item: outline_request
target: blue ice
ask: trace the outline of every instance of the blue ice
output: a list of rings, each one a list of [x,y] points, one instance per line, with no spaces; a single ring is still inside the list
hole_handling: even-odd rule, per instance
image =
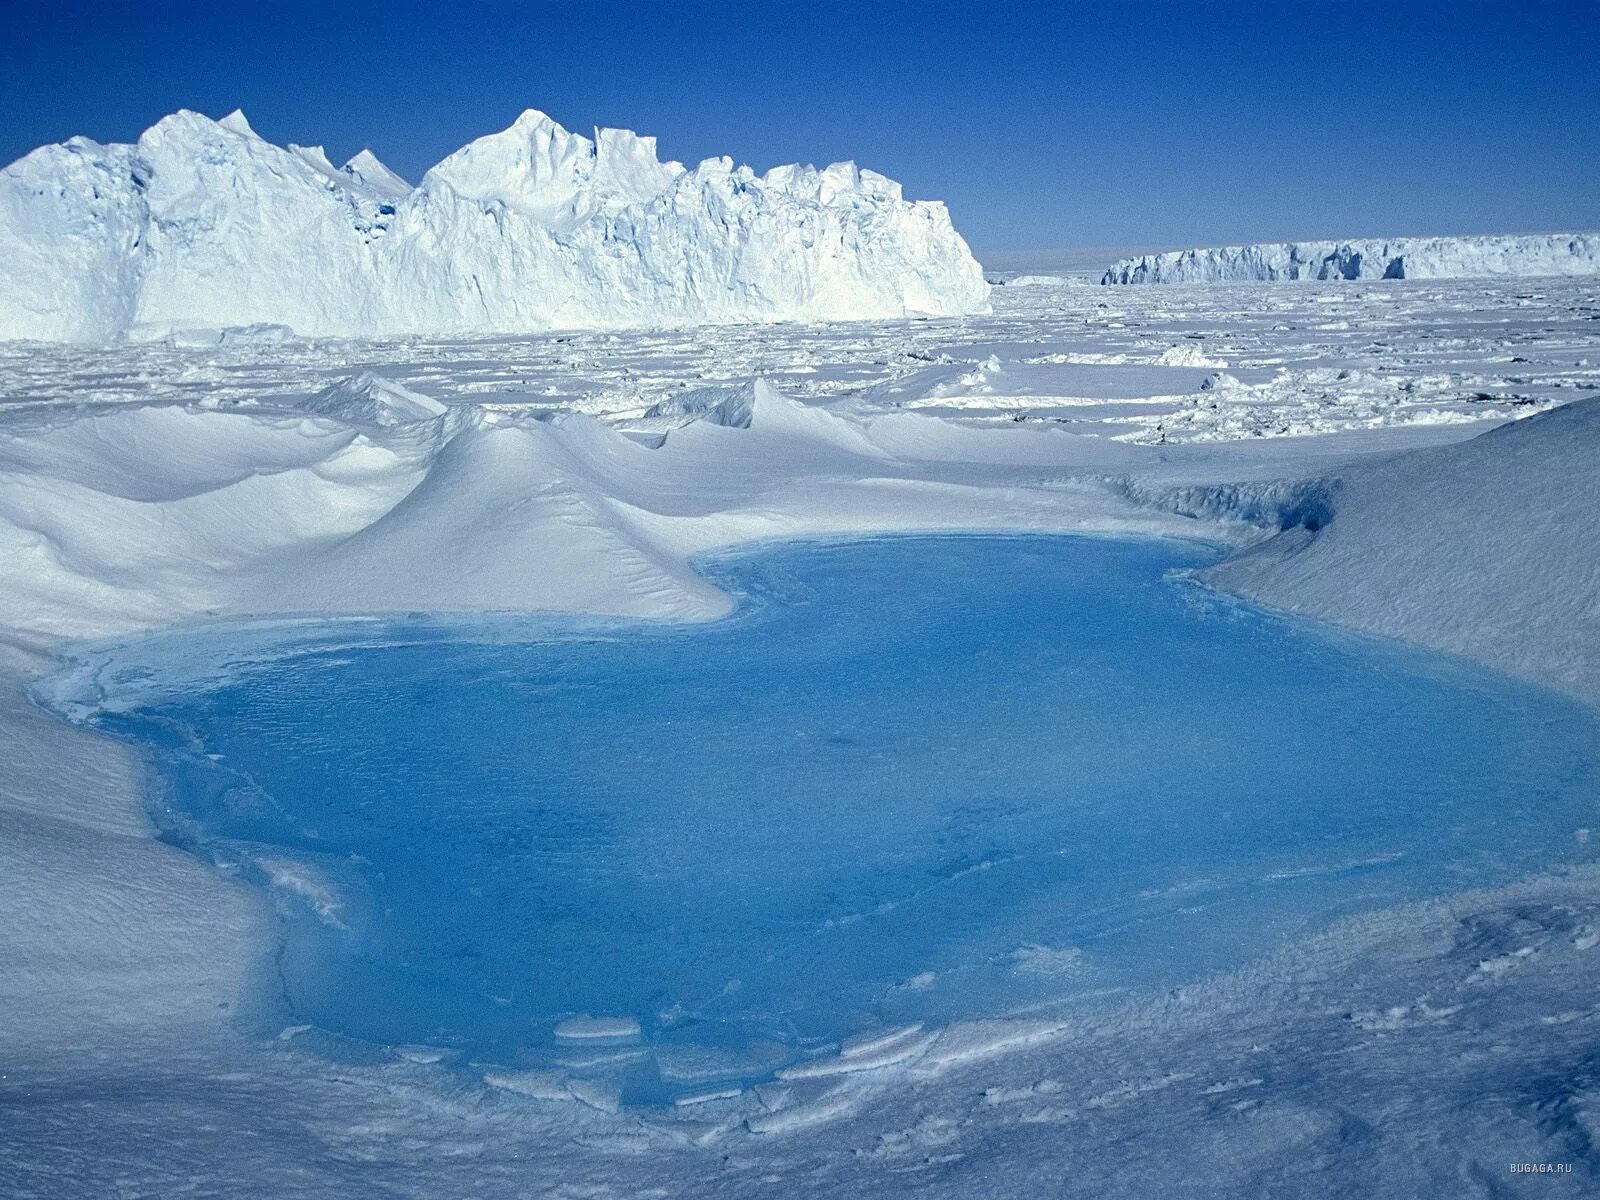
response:
[[[264,879],[299,863],[336,901],[305,887],[278,892],[285,922],[280,985],[294,1018],[361,1041],[455,1046],[477,1060],[529,1064],[549,1052],[556,1023],[577,1013],[637,1018],[651,1044],[718,1046],[755,1076],[790,1053],[876,1025],[1095,1003],[1202,977],[1376,905],[1497,881],[1587,855],[1600,752],[1595,719],[1578,704],[1455,661],[1222,601],[1173,575],[1210,552],[1171,541],[953,535],[785,545],[710,564],[714,575],[746,601],[732,619],[696,626],[517,619],[326,623],[275,631],[193,630],[119,648],[100,675],[111,696],[138,687],[137,708],[100,722],[155,746],[168,783],[157,813],[169,838]],[[172,668],[210,656],[211,671]]]

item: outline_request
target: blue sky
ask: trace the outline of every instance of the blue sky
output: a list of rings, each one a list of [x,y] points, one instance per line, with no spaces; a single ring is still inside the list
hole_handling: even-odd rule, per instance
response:
[[[659,135],[664,154],[691,162],[721,152],[756,165],[851,158],[904,181],[909,196],[944,198],[979,253],[1038,246],[1201,243],[1305,236],[1596,228],[1600,220],[1600,1],[1186,3],[1013,4],[893,3],[524,3],[222,4],[0,3],[0,161],[74,134],[124,141],[177,106],[221,114],[238,105],[270,140],[325,145],[337,161],[366,145],[409,179],[470,138],[506,126],[523,107],[541,107],[572,128],[615,124]]]

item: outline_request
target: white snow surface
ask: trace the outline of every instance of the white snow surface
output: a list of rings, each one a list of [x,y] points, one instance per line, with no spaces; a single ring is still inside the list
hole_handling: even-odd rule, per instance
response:
[[[586,138],[529,109],[505,130],[476,140],[439,163],[413,189],[365,150],[337,169],[319,147],[279,147],[259,138],[239,112],[217,121],[185,109],[163,119],[131,145],[102,145],[81,137],[37,150],[0,171],[0,338],[99,343],[141,331],[279,325],[304,336],[466,332],[523,332],[553,328],[648,327],[712,322],[861,319],[980,311],[988,301],[981,270],[939,202],[908,202],[895,182],[852,164],[775,167],[762,175],[722,157],[689,168],[656,158],[655,139],[605,128]]]
[[[1600,274],[1600,233],[1400,238],[1268,243],[1164,252],[1119,260],[1104,271],[1102,284],[1309,280],[1456,279],[1501,276],[1579,276]]]
[[[1087,1012],[1003,1014],[941,1028],[864,1029],[788,1077],[747,1090],[727,1084],[748,1065],[700,1057],[661,1068],[705,1084],[691,1103],[654,1111],[620,1108],[607,1065],[634,1054],[629,1015],[590,1017],[552,1069],[486,1068],[422,1046],[327,1051],[320,1031],[295,1026],[264,1042],[237,1021],[273,971],[274,917],[261,891],[149,837],[144,763],[130,747],[48,716],[25,697],[79,643],[191,620],[513,608],[705,620],[730,602],[691,566],[696,554],[760,539],[947,528],[1155,533],[1207,538],[1228,551],[1203,580],[1282,607],[1438,647],[1600,703],[1600,546],[1591,520],[1600,423],[1600,306],[1585,282],[1404,282],[1374,288],[998,288],[993,315],[937,321],[377,342],[172,337],[101,347],[0,346],[0,931],[0,1173],[7,1195],[755,1196],[1192,1195],[1591,1196],[1600,1119],[1600,876],[1589,868],[1353,918],[1226,976]],[[1574,1173],[1513,1174],[1523,1163],[1574,1163]]]
[[[448,406],[369,371],[364,371],[348,379],[333,384],[305,400],[301,407],[307,412],[340,420],[352,425],[396,426],[435,419],[446,413]]]
[[[1213,585],[1280,607],[1465,654],[1514,672],[1531,675],[1578,695],[1600,702],[1600,529],[1593,516],[1600,494],[1600,397],[1591,397],[1491,431],[1462,444],[1416,451],[1352,467],[1326,483],[1326,500],[1311,517],[1314,529],[1298,524],[1201,573]]]

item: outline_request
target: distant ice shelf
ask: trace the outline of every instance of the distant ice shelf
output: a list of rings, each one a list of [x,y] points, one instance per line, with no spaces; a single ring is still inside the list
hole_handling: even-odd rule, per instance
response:
[[[657,158],[654,138],[603,128],[591,140],[530,109],[505,130],[476,140],[434,166],[414,189],[365,150],[337,168],[319,147],[277,146],[259,137],[238,111],[218,121],[188,110],[164,118],[132,144],[103,145],[82,137],[40,148],[0,171],[0,338],[92,343],[164,332],[282,325],[303,336],[379,336],[418,333],[517,333],[554,328],[621,328],[749,321],[864,319],[969,313],[987,308],[983,273],[940,202],[904,200],[899,183],[853,164],[775,167],[762,176],[724,156],[690,167]]]
[[[1429,237],[1276,243],[1190,249],[1119,259],[1102,275],[1101,284],[1172,283],[1303,280],[1446,279],[1504,276],[1567,276],[1600,274],[1600,233],[1563,233],[1559,234],[1462,237]]]

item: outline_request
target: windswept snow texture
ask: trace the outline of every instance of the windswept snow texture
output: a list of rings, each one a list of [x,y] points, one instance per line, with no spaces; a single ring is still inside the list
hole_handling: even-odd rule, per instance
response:
[[[654,139],[604,128],[588,139],[529,109],[506,130],[474,141],[433,167],[414,190],[366,151],[336,169],[319,147],[277,147],[258,137],[239,112],[219,121],[183,110],[149,128],[135,145],[101,145],[84,138],[39,149],[0,171],[0,337],[98,343],[137,332],[280,325],[304,336],[531,331],[551,328],[664,326],[714,322],[855,319],[972,312],[985,307],[988,287],[942,203],[904,201],[899,184],[853,164],[775,167],[762,176],[723,157],[690,168],[657,159]]]
[[[1222,282],[1301,280],[1457,279],[1499,276],[1589,276],[1600,274],[1600,233],[1408,238],[1263,244],[1172,251],[1113,262],[1101,279],[1102,284]]]
[[[1457,446],[1432,448],[1350,468],[1329,484],[1314,520],[1295,522],[1275,537],[1208,570],[1205,578],[1225,589],[1258,597],[1274,605],[1467,654],[1512,670],[1531,671],[1573,693],[1600,699],[1600,536],[1596,532],[1596,503],[1600,498],[1600,397],[1594,397],[1502,427]],[[1451,597],[1447,616],[1429,615],[1429,596]]]
[[[652,1053],[588,1069],[641,1102],[770,1077],[853,1033],[1145,994],[1235,966],[1341,914],[1449,889],[1503,883],[1572,855],[1600,792],[1600,722],[1580,705],[1444,660],[1211,602],[1163,574],[1204,557],[1172,543],[1099,539],[918,538],[771,549],[715,572],[753,605],[735,620],[692,627],[370,626],[307,630],[178,633],[112,650],[92,678],[108,727],[161,744],[172,781],[165,827],[279,890],[292,930],[278,964],[289,1009],[278,1016],[382,1045],[435,1043],[480,1061],[560,1072],[574,1014],[613,1014],[643,1027]]]

